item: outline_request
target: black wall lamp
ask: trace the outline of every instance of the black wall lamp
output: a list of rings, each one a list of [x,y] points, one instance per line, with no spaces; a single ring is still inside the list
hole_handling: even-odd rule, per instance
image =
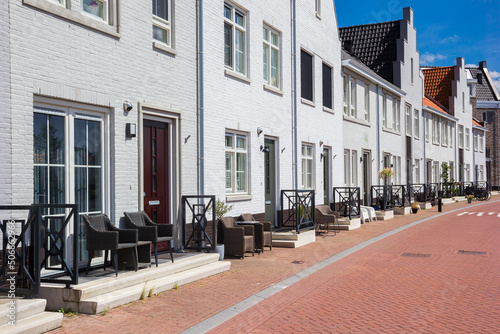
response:
[[[126,123],[126,136],[127,138],[131,138],[136,137],[136,124],[132,123]]]
[[[269,153],[270,151],[269,147],[267,146],[265,146],[261,145],[260,147],[260,151],[265,153]]]

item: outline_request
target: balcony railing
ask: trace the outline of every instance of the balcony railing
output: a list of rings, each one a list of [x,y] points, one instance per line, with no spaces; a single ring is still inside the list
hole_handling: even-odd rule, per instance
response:
[[[352,218],[360,216],[360,187],[337,187],[333,188],[334,200],[333,205],[335,211],[339,212],[340,216]]]
[[[295,229],[298,234],[303,230],[313,229],[315,225],[315,190],[281,190],[281,203],[280,226],[282,228],[288,228]]]
[[[206,250],[215,250],[216,244],[216,226],[215,195],[198,196],[195,195],[191,196],[182,196],[182,241],[183,249],[191,249],[199,251]]]

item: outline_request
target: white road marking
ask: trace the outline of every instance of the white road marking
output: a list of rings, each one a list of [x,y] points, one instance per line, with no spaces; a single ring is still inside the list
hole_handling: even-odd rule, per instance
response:
[[[483,212],[481,212],[477,214],[477,216],[481,216],[485,213]]]
[[[464,212],[457,214],[457,216],[461,216],[466,214],[469,212]]]

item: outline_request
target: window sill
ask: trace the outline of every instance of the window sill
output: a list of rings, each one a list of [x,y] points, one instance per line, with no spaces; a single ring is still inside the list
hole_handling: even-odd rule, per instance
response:
[[[350,116],[344,115],[343,114],[343,118],[346,122],[347,121],[358,124],[365,126],[371,127],[371,124],[368,122],[364,120],[358,119]]]
[[[104,33],[113,37],[120,38],[121,36],[116,25],[111,25],[106,22],[93,18],[84,14],[78,10],[73,10],[65,7],[59,4],[55,3],[45,0],[23,0],[23,4],[25,4],[36,8],[62,18],[82,25],[97,31]]]
[[[263,88],[266,90],[279,95],[283,96],[284,94],[284,92],[278,88],[275,87],[267,84],[263,84]]]
[[[332,113],[330,114],[335,114],[334,110],[327,107],[323,106],[323,109],[321,109],[325,112]]]
[[[176,56],[177,54],[176,50],[160,42],[153,41],[153,49],[155,49],[166,53],[173,56]]]
[[[308,105],[312,107],[316,107],[315,103],[312,101],[306,100],[308,99],[301,98],[301,102],[304,104]]]
[[[397,135],[399,135],[400,137],[401,133],[400,132],[389,128],[385,128],[384,126],[383,131],[386,132],[391,133]]]
[[[241,81],[243,81],[247,83],[251,83],[251,80],[246,76],[236,72],[232,70],[226,69],[225,68],[224,74],[227,76],[232,77]]]
[[[229,194],[231,195],[226,195],[226,202],[230,202],[241,201],[250,200],[252,199],[252,195],[246,194],[240,194],[242,195],[234,194]]]

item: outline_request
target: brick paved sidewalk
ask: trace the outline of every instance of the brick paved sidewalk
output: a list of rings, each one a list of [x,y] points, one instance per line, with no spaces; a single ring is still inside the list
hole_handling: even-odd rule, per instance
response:
[[[421,219],[437,214],[437,207],[427,210],[420,210],[417,215],[398,216],[394,219],[386,221],[376,221],[362,225],[360,229],[340,232],[335,237],[333,233],[317,237],[316,242],[296,249],[276,248],[254,257],[247,257],[243,260],[232,260],[230,271],[194,282],[149,298],[122,306],[100,315],[87,315],[65,316],[62,327],[50,333],[129,333],[133,332],[146,333],[178,333],[214,315],[284,279],[336,254],[387,232]],[[443,206],[444,212],[470,205],[462,202]]]

